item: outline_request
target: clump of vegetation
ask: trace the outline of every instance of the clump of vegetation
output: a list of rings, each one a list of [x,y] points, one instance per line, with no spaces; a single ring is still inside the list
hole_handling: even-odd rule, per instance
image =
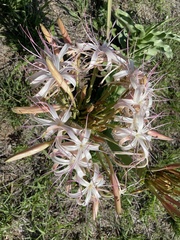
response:
[[[9,158],[7,162],[15,161],[35,154],[49,148],[47,155],[49,164],[52,159],[53,163],[52,171],[58,179],[59,185],[68,202],[74,203],[73,198],[81,206],[92,206],[94,221],[98,216],[99,203],[110,201],[110,207],[114,198],[116,213],[126,215],[129,201],[133,204],[133,198],[128,194],[136,194],[148,189],[160,200],[167,211],[175,220],[180,217],[179,204],[179,164],[163,165],[156,167],[151,160],[152,149],[152,141],[157,139],[172,141],[171,138],[157,132],[153,122],[160,116],[154,113],[157,97],[154,86],[159,82],[159,77],[156,80],[155,67],[148,73],[144,71],[144,58],[142,60],[143,66],[137,68],[137,63],[141,60],[142,54],[136,54],[138,61],[134,64],[130,49],[127,55],[111,46],[110,39],[110,14],[108,10],[108,16],[106,42],[102,42],[89,35],[90,42],[72,44],[71,39],[61,20],[58,18],[58,25],[61,31],[64,43],[60,43],[41,23],[41,29],[44,36],[40,35],[44,49],[39,48],[36,42],[30,37],[32,45],[36,51],[36,59],[32,61],[30,71],[32,75],[28,78],[33,89],[33,104],[29,107],[14,107],[13,112],[20,114],[29,114],[32,121],[37,122],[40,129],[44,128],[39,143]],[[34,229],[39,229],[36,236],[46,238],[47,231],[44,231],[44,227],[34,222]],[[123,238],[132,236],[130,229],[123,234]],[[130,24],[138,30],[144,27],[137,27],[127,20],[126,26]],[[38,185],[38,192],[44,192],[44,186]],[[86,234],[93,238],[93,233],[87,229]],[[128,203],[123,200],[121,205],[121,198],[126,198]],[[63,211],[68,214],[69,209],[65,208]],[[119,35],[119,39],[124,38],[125,35]],[[140,197],[136,198],[136,202],[141,201]],[[166,51],[166,47],[157,50]],[[161,42],[164,47],[168,43]],[[135,41],[132,37],[132,47]],[[140,239],[140,234],[135,236]],[[156,30],[152,34],[156,36]],[[41,204],[41,198],[37,200]],[[149,43],[145,42],[147,48]]]

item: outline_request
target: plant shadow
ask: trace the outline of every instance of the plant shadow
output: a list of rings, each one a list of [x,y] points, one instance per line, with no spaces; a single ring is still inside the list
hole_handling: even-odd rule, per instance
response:
[[[27,30],[30,32],[34,42],[41,46],[41,42],[37,33],[37,30],[40,24],[40,23],[50,21],[47,17],[49,4],[51,2],[47,0],[43,1],[31,0],[22,0],[18,1],[8,0],[2,0],[0,8],[1,15],[0,16],[0,20],[2,31],[1,35],[5,37],[6,45],[10,46],[14,50],[23,55],[26,53],[23,50],[22,45],[27,47],[30,51],[33,48],[28,38],[25,33]]]

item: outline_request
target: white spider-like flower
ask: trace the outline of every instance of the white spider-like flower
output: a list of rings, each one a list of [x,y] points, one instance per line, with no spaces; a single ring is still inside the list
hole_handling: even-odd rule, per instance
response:
[[[74,69],[72,66],[70,61],[64,61],[63,58],[66,53],[67,53],[69,46],[68,44],[65,44],[62,48],[60,52],[57,54],[52,53],[49,48],[46,47],[44,51],[38,60],[37,58],[33,64],[34,68],[38,71],[33,74],[33,75],[29,77],[30,83],[30,84],[33,88],[37,88],[41,86],[42,85],[44,85],[34,97],[39,99],[42,98],[46,98],[46,97],[50,90],[56,82],[56,81],[49,70],[47,66],[45,57],[48,56],[57,70],[61,75],[67,82],[67,83],[72,84],[72,85],[74,89],[76,85],[76,81],[74,77],[71,73]]]
[[[79,132],[76,135],[73,131],[69,131],[68,134],[71,140],[71,143],[66,146],[66,150],[69,151],[78,151],[78,154],[81,155],[87,159],[87,161],[92,158],[90,152],[91,151],[99,151],[99,144],[93,143],[90,140],[91,131],[90,130],[86,128],[86,129],[77,131]]]
[[[56,165],[56,170],[54,171],[55,175],[60,177],[65,174],[72,174],[73,170],[75,170],[77,175],[77,176],[82,177],[85,175],[85,171],[82,170],[85,168],[90,168],[92,164],[92,163],[85,158],[79,157],[78,153],[76,152],[72,153],[67,151],[62,153],[62,151],[57,150],[59,149],[54,149],[50,156]]]
[[[90,54],[91,58],[91,60],[89,64],[87,70],[91,69],[95,67],[101,66],[104,62],[107,62],[106,65],[105,69],[109,69],[111,68],[113,63],[120,64],[118,65],[126,64],[126,60],[122,57],[117,55],[113,49],[107,43],[103,43],[102,45],[96,40],[92,43],[77,43],[77,48],[83,53],[87,55],[89,55]],[[91,55],[89,52],[91,51],[92,52]]]
[[[132,94],[133,95],[128,97],[130,98],[123,99],[119,99],[118,103],[115,105],[115,109],[125,107],[129,109],[134,113],[135,113],[138,111],[145,112],[143,113],[147,116],[149,115],[149,111],[152,106],[153,101],[152,96],[152,91],[154,90],[145,87],[144,85],[139,85],[134,91]]]
[[[58,115],[55,109],[50,105],[46,103],[43,103],[48,107],[49,111],[50,115],[51,115],[51,119],[37,118],[39,117],[32,116],[32,119],[36,121],[36,122],[40,124],[40,126],[48,126],[46,130],[43,135],[44,135],[45,138],[49,138],[51,136],[57,131],[60,136],[60,132],[67,131],[65,132],[71,131],[71,127],[70,127],[64,124],[70,119],[71,115],[70,109],[61,112],[60,115]]]
[[[56,140],[56,149],[53,150],[53,153],[51,153],[51,157],[53,161],[57,164],[58,168],[62,168],[64,169],[60,170],[55,171],[56,175],[60,175],[72,173],[73,170],[76,170],[77,175],[80,177],[84,176],[84,173],[83,168],[91,169],[91,161],[92,157],[90,151],[99,151],[99,145],[94,143],[91,143],[89,139],[90,137],[91,131],[87,129],[83,130],[72,129],[68,131],[67,130],[67,134],[62,136],[62,135],[57,137]],[[66,168],[63,167],[66,166]]]
[[[103,187],[105,182],[102,175],[99,172],[99,168],[98,164],[94,164],[94,174],[90,182],[89,182],[82,178],[77,175],[75,179],[75,180],[80,186],[84,188],[83,190],[79,189],[80,190],[76,193],[71,193],[67,194],[72,198],[75,198],[80,205],[87,206],[92,200],[93,202],[95,198],[98,202],[101,196],[99,193],[99,188]],[[82,201],[82,199],[84,196],[86,200]]]
[[[128,123],[131,123],[130,127],[126,128],[116,127],[113,131],[114,138],[119,141],[119,145],[124,151],[133,150],[135,151],[135,153],[143,151],[144,153],[144,158],[148,158],[149,154],[150,144],[152,137],[147,133],[150,131],[150,127],[147,123],[147,125],[145,125],[144,118],[145,117],[140,114],[136,115],[135,115],[133,119],[127,118]]]

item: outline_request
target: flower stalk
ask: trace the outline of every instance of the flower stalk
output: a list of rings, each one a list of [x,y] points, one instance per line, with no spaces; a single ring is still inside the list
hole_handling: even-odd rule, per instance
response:
[[[111,18],[112,4],[112,0],[108,0],[108,4],[107,15],[107,29],[106,38],[109,39],[110,35],[111,22]]]

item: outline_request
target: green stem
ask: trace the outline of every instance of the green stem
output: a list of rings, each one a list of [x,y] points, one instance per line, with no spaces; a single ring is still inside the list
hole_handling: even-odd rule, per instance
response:
[[[107,35],[106,36],[108,40],[109,38],[110,33],[111,21],[111,16],[112,4],[112,0],[108,0],[108,4],[107,15]]]
[[[113,85],[109,86],[106,88],[104,90],[101,97],[100,96],[99,101],[101,101],[101,102],[107,99],[107,97],[112,96],[110,95],[117,91],[117,86],[111,86]]]
[[[99,160],[103,168],[108,176],[109,176],[109,172],[103,161],[105,157],[103,153],[102,152],[98,152],[97,154],[99,158]],[[103,159],[103,160],[102,161],[102,159]]]
[[[95,68],[93,70],[92,77],[90,83],[90,84],[87,95],[86,103],[89,103],[90,101],[93,88],[93,86],[97,76],[98,70],[99,69]]]

